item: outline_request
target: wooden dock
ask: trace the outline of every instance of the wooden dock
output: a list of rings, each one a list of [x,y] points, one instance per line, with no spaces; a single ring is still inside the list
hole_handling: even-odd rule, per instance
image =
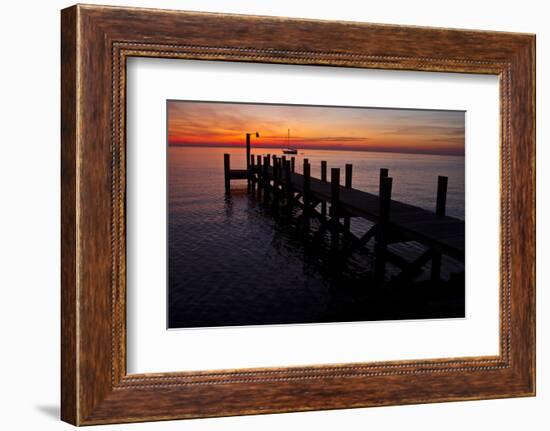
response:
[[[330,247],[336,258],[343,259],[356,251],[369,250],[368,245],[373,239],[372,252],[375,256],[374,277],[377,282],[384,284],[387,261],[402,270],[393,282],[413,281],[422,271],[422,267],[431,262],[431,280],[440,280],[442,254],[459,262],[464,263],[465,253],[465,221],[445,215],[447,177],[438,176],[438,186],[433,212],[419,207],[391,199],[393,179],[389,175],[388,169],[380,169],[379,195],[352,188],[352,164],[346,165],[343,186],[341,182],[339,168],[330,168],[330,182],[327,177],[327,162],[321,162],[321,178],[311,177],[311,166],[308,160],[304,159],[302,174],[295,172],[295,159],[268,155],[263,157],[251,155],[245,170],[230,170],[230,155],[225,153],[224,158],[226,192],[230,193],[230,181],[237,179],[246,180],[250,192],[262,197],[264,202],[286,210],[286,214],[292,214],[294,208],[299,208],[296,222],[304,232],[316,238],[330,232]],[[388,250],[387,245],[404,242],[414,241],[425,246],[426,251],[411,261]],[[350,222],[352,218],[364,218],[375,224],[361,236],[351,233]],[[315,232],[311,232],[309,222],[315,218],[321,227]]]

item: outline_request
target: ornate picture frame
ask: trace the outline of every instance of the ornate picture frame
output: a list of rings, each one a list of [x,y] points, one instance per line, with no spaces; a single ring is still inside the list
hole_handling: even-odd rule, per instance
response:
[[[82,5],[62,10],[61,46],[62,188],[62,364],[61,419],[76,425],[82,425],[405,404],[527,396],[535,395],[535,35],[341,22]],[[500,353],[496,356],[262,368],[140,374],[128,374],[126,370],[126,85],[126,59],[141,57],[311,65],[377,69],[488,74],[500,77],[500,146],[501,162],[500,228]]]

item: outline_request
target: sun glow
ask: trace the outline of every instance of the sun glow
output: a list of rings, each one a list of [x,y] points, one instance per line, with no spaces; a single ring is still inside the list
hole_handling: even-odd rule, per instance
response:
[[[424,153],[456,155],[464,155],[465,115],[464,111],[450,111],[336,107],[206,102],[177,101],[168,101],[168,145],[205,146],[244,146],[245,133],[250,130],[258,130],[262,136],[254,142],[255,147],[278,148],[287,146],[287,129],[291,130],[291,145],[303,149],[353,150]]]

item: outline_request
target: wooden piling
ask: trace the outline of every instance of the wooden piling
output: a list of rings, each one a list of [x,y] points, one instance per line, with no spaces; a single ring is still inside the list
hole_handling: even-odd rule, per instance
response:
[[[344,187],[350,189],[352,188],[352,177],[353,169],[352,164],[346,164],[345,167],[345,183]],[[344,228],[348,231],[350,231],[351,223],[351,219],[349,216],[345,216],[344,219]]]
[[[448,177],[444,176],[438,176],[437,196],[436,201],[436,215],[441,216],[446,216],[446,202],[448,183]]]
[[[339,212],[340,190],[340,168],[332,168],[331,171],[331,220],[332,224],[331,231],[331,249],[333,252],[337,252],[339,248],[339,231],[338,227],[339,221]]]
[[[286,173],[285,169],[286,163],[286,157],[283,156],[278,159],[279,167],[279,181],[281,189],[280,201],[283,202],[286,197]]]
[[[274,207],[277,207],[279,203],[279,187],[280,169],[280,165],[279,160],[276,155],[273,155],[273,178],[272,199],[272,203]]]
[[[303,168],[303,201],[304,205],[303,212],[303,224],[304,232],[309,232],[310,223],[311,201],[311,192],[310,177],[311,173],[310,169],[310,165],[306,158],[304,159]]]
[[[254,193],[256,185],[255,168],[255,157],[254,155],[250,155],[250,164],[249,173],[248,171],[249,178],[248,182],[249,182],[250,191]]]
[[[224,174],[225,192],[226,194],[230,193],[230,154],[226,153],[224,155]]]
[[[385,168],[381,168],[380,170],[379,181],[379,195],[381,194],[382,182],[383,178],[384,178],[388,177],[389,173],[389,169]]]
[[[248,132],[246,135],[246,163],[247,171],[250,167],[250,157],[251,151],[250,136],[251,136]]]
[[[284,166],[285,180],[286,207],[289,214],[291,214],[292,210],[294,193],[293,193],[291,173],[291,161],[285,160]]]
[[[390,177],[384,177],[381,182],[381,192],[379,199],[379,218],[382,223],[387,223],[389,220],[391,201],[392,185],[393,179]]]
[[[442,217],[446,215],[446,202],[448,183],[448,177],[444,176],[438,176],[438,181],[436,203],[436,215]],[[437,252],[433,252],[432,258],[431,271],[431,280],[436,281],[440,280],[441,276],[441,268],[442,258],[441,254]]]
[[[269,198],[269,182],[268,171],[270,162],[270,158],[268,154],[267,156],[265,156],[263,160],[262,171],[263,172],[262,177],[262,183],[263,193],[264,203],[268,204],[267,203]]]
[[[261,197],[262,187],[262,177],[261,179],[262,171],[262,157],[261,155],[257,155],[256,170],[257,190],[257,197],[259,198]]]
[[[344,187],[351,189],[352,187],[352,176],[353,168],[352,164],[346,164],[345,167],[345,183]]]
[[[381,284],[385,281],[386,259],[387,226],[389,221],[390,213],[392,186],[392,178],[390,177],[381,175],[379,201],[379,214],[376,234],[375,239],[375,264],[374,273],[375,281],[377,284]]]
[[[327,162],[325,161],[321,161],[321,181],[326,182],[327,180]],[[325,219],[327,215],[327,205],[326,201],[323,200],[321,204],[321,214]]]
[[[294,173],[295,171],[295,157],[293,157],[295,156],[291,157],[291,172]]]

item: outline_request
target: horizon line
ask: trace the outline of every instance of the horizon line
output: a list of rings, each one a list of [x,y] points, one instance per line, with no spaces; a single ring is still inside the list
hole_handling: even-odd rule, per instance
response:
[[[364,148],[344,147],[309,146],[306,148],[297,148],[298,151],[302,151],[310,149],[315,150],[340,151],[367,152],[393,153],[410,154],[432,155],[447,156],[465,157],[465,151],[461,152],[456,152],[452,151],[446,152],[436,151],[427,149],[425,150],[412,150],[405,148]],[[221,143],[217,144],[206,144],[174,142],[168,142],[167,147],[178,147],[223,148],[240,148],[245,149],[245,146],[233,144],[225,144]],[[286,148],[285,146],[275,145],[256,144],[251,147],[252,151],[255,148],[272,149],[281,149]]]

